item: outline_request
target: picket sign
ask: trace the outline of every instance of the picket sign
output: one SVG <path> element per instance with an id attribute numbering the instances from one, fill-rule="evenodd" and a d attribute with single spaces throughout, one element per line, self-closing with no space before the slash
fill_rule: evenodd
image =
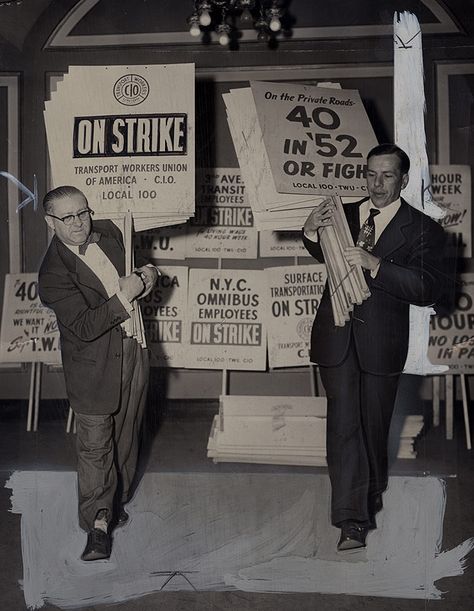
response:
<path id="1" fill-rule="evenodd" d="M 38 297 L 38 287 L 37 274 L 20 272 L 13 268 L 13 271 L 5 275 L 5 294 L 1 318 L 0 349 L 0 362 L 29 364 L 28 406 L 26 424 L 26 431 L 30 432 L 38 429 L 42 363 L 41 358 L 48 362 L 54 362 L 54 358 L 49 361 L 45 353 L 58 350 L 54 345 L 58 338 L 54 331 L 53 318 L 50 312 L 41 307 Z M 30 304 L 29 308 L 16 309 L 21 299 L 22 304 L 26 297 Z M 18 332 L 23 336 L 15 337 L 17 322 L 19 327 Z M 30 316 L 35 316 L 34 320 L 28 320 L 28 311 Z M 23 324 L 26 312 L 26 325 Z M 49 333 L 48 339 L 43 335 Z M 42 318 L 35 318 L 39 314 Z"/>
<path id="2" fill-rule="evenodd" d="M 310 390 L 310 396 L 314 397 L 318 396 L 316 380 L 317 372 L 317 367 L 313 363 L 309 362 L 308 367 L 309 376 Z M 294 264 L 295 268 L 298 267 L 299 263 L 298 257 L 296 254 L 294 257 Z M 269 371 L 273 371 L 273 367 L 269 367 Z"/>

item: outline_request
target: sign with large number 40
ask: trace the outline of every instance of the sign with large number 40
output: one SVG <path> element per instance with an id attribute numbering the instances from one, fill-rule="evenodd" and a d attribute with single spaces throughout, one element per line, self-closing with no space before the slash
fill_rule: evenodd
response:
<path id="1" fill-rule="evenodd" d="M 333 89 L 286 83 L 251 82 L 251 86 L 276 188 L 280 192 L 325 195 L 336 194 L 340 195 L 363 196 L 367 194 L 365 177 L 366 173 L 365 159 L 369 150 L 378 143 L 358 92 L 354 90 Z"/>
<path id="2" fill-rule="evenodd" d="M 0 338 L 0 362 L 43 362 L 56 364 L 60 362 L 60 352 L 59 333 L 55 313 L 41 304 L 38 294 L 38 287 L 37 274 L 31 273 L 24 274 L 7 274 L 5 278 L 5 286 Z"/>

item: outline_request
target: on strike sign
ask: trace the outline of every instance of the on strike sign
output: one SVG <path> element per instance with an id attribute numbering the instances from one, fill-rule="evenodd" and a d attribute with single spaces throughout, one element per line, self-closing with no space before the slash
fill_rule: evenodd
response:
<path id="1" fill-rule="evenodd" d="M 276 190 L 281 193 L 328 194 L 363 196 L 367 194 L 365 176 L 365 159 L 368 152 L 377 142 L 375 135 L 357 90 L 346 90 L 285 83 L 252 82 L 251 86 L 266 149 L 269 157 Z"/>
<path id="2" fill-rule="evenodd" d="M 188 267 L 160 266 L 161 275 L 158 279 L 157 284 L 153 291 L 140 301 L 151 359 L 151 365 L 159 367 L 184 367 L 183 322 L 186 314 L 187 304 L 187 291 Z"/>
<path id="3" fill-rule="evenodd" d="M 37 362 L 60 363 L 60 354 L 59 333 L 54 312 L 41 304 L 38 294 L 37 273 L 27 274 L 7 274 L 5 278 L 5 287 L 0 339 L 0 360 L 4 362 Z"/>
<path id="4" fill-rule="evenodd" d="M 474 372 L 474 273 L 461 274 L 461 286 L 456 295 L 456 305 L 454 311 L 442 316 L 432 316 L 430 322 L 430 331 L 428 357 L 433 364 L 443 364 L 449 366 L 448 374 L 458 373 L 467 374 Z"/>
<path id="5" fill-rule="evenodd" d="M 266 330 L 264 322 L 263 297 L 263 272 L 258 270 L 221 270 L 191 269 L 189 280 L 188 311 L 187 329 L 188 347 L 186 357 L 186 367 L 191 368 L 253 370 L 266 370 Z"/>
<path id="6" fill-rule="evenodd" d="M 136 230 L 173 224 L 187 220 L 194 212 L 194 64 L 160 65 L 138 65 L 70 66 L 45 105 L 44 115 L 53 186 L 68 184 L 78 187 L 85 195 L 95 212 L 106 217 L 131 211 L 134 215 Z"/>
<path id="7" fill-rule="evenodd" d="M 471 210 L 471 175 L 470 166 L 460 165 L 448 165 L 444 166 L 430 166 L 431 180 L 430 190 L 434 201 L 447 212 L 445 216 L 437 221 L 445 228 L 449 235 L 446 256 L 457 256 L 467 258 L 472 257 Z"/>
<path id="8" fill-rule="evenodd" d="M 196 213 L 189 225 L 186 246 L 186 257 L 197 257 L 244 258 L 257 258 L 257 234 L 251 209 L 245 191 L 245 187 L 239 169 L 231 168 L 203 168 L 198 171 Z"/>
<path id="9" fill-rule="evenodd" d="M 282 367 L 303 366 L 309 364 L 309 349 L 311 329 L 325 286 L 327 275 L 325 265 L 321 264 L 314 265 L 269 268 L 265 269 L 267 289 L 268 350 L 269 358 L 269 364 L 271 368 Z"/>

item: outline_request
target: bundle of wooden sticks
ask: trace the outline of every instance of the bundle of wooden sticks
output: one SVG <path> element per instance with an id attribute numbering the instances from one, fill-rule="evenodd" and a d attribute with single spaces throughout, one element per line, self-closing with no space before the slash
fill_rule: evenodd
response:
<path id="1" fill-rule="evenodd" d="M 361 267 L 350 265 L 344 255 L 344 248 L 354 245 L 340 199 L 337 195 L 332 197 L 335 208 L 333 225 L 324 227 L 319 233 L 322 250 L 327 268 L 328 282 L 334 319 L 336 326 L 344 326 L 350 317 L 349 312 L 353 311 L 354 304 L 360 304 L 371 295 L 369 290 Z"/>

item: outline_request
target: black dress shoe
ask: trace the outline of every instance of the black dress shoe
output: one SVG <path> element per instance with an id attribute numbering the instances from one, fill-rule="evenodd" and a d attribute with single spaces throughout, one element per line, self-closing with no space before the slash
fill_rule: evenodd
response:
<path id="1" fill-rule="evenodd" d="M 357 522 L 351 521 L 345 521 L 341 523 L 341 535 L 337 547 L 337 551 L 342 551 L 355 549 L 365 547 L 366 543 L 367 527 Z"/>
<path id="2" fill-rule="evenodd" d="M 88 533 L 88 536 L 86 546 L 81 556 L 82 561 L 92 561 L 102 559 L 109 559 L 111 552 L 111 538 L 109 534 L 100 529 L 94 528 Z"/>
<path id="3" fill-rule="evenodd" d="M 129 519 L 129 515 L 122 506 L 121 506 L 118 513 L 117 522 L 117 527 L 121 527 L 125 525 L 128 521 Z"/>

